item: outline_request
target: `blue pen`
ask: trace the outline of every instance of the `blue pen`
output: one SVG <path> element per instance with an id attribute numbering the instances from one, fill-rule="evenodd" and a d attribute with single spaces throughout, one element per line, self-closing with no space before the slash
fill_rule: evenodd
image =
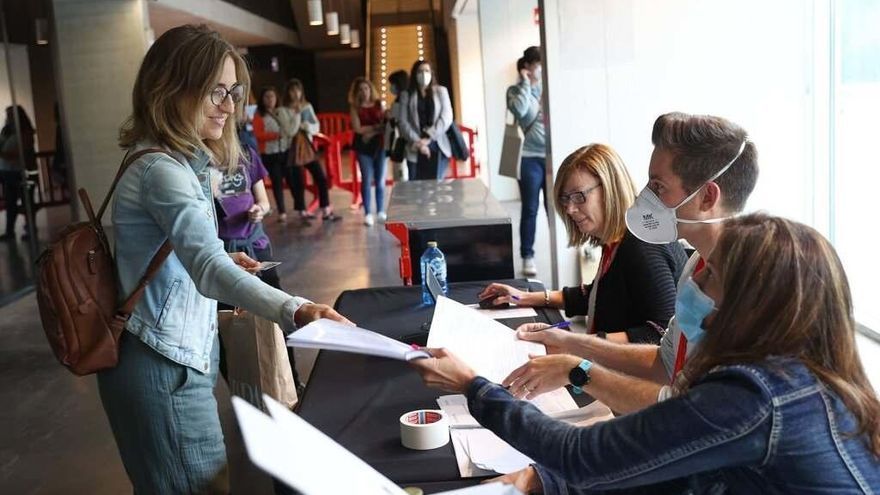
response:
<path id="1" fill-rule="evenodd" d="M 571 323 L 570 321 L 563 321 L 558 323 L 548 326 L 550 327 L 545 327 L 545 329 L 554 328 L 567 329 L 570 327 Z"/>

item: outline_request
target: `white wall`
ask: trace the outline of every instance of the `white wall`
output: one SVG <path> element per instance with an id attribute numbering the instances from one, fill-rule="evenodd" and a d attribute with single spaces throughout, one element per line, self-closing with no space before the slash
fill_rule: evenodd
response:
<path id="1" fill-rule="evenodd" d="M 477 158 L 482 165 L 481 177 L 488 185 L 489 179 L 489 172 L 493 167 L 489 166 L 486 143 L 487 137 L 484 97 L 484 82 L 482 68 L 482 58 L 479 21 L 477 5 L 478 0 L 470 0 L 465 3 L 463 10 L 454 14 L 452 22 L 451 37 L 452 47 L 450 51 L 455 92 L 458 107 L 456 116 L 461 124 L 475 129 L 478 133 L 475 152 Z"/>
<path id="2" fill-rule="evenodd" d="M 669 111 L 716 114 L 731 119 L 746 128 L 760 151 L 761 176 L 748 206 L 810 223 L 814 217 L 814 115 L 817 103 L 814 99 L 813 3 L 796 0 L 730 2 L 723 0 L 543 0 L 543 12 L 547 54 L 544 68 L 548 79 L 552 156 L 555 171 L 569 152 L 589 142 L 608 142 L 622 155 L 639 189 L 647 182 L 647 168 L 651 150 L 650 135 L 655 117 Z M 572 253 L 560 246 L 565 238 L 561 236 L 556 248 L 559 282 L 564 285 L 574 280 Z M 557 222 L 557 232 L 563 232 L 561 224 Z"/>
<path id="3" fill-rule="evenodd" d="M 489 171 L 489 186 L 494 196 L 500 200 L 519 199 L 517 181 L 497 175 L 500 156 L 506 112 L 506 88 L 517 81 L 516 60 L 522 56 L 523 50 L 529 46 L 540 44 L 539 28 L 534 22 L 534 10 L 537 6 L 537 0 L 479 0 L 479 15 L 480 43 L 482 55 L 482 76 L 484 84 L 484 98 L 486 126 L 482 138 L 486 146 L 487 161 L 483 164 Z"/>
<path id="4" fill-rule="evenodd" d="M 75 186 L 87 189 L 94 203 L 101 201 L 109 188 L 123 155 L 117 144 L 118 129 L 131 112 L 131 96 L 135 78 L 146 49 L 144 4 L 142 0 L 53 0 L 60 95 L 67 140 L 74 173 Z"/>
<path id="5" fill-rule="evenodd" d="M 24 108 L 33 125 L 36 124 L 32 90 L 30 69 L 27 46 L 18 44 L 9 44 L 9 48 L 16 102 Z M 6 51 L 0 46 L 0 112 L 4 111 L 8 106 L 12 105 L 12 99 L 9 76 L 7 69 Z M 0 120 L 5 120 L 5 113 L 0 113 Z M 40 149 L 38 142 L 36 149 Z M 0 126 L 4 125 L 0 121 Z"/>

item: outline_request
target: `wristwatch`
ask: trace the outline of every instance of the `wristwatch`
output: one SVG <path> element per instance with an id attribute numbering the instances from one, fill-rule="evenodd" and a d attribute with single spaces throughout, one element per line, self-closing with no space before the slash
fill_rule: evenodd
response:
<path id="1" fill-rule="evenodd" d="M 590 383 L 591 378 L 589 373 L 593 363 L 585 359 L 579 363 L 579 365 L 571 369 L 569 373 L 569 380 L 572 385 L 572 389 L 575 394 L 579 394 L 583 393 L 583 387 Z"/>

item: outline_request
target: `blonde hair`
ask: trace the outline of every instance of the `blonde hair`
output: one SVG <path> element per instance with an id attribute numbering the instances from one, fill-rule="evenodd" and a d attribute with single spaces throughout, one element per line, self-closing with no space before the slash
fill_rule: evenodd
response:
<path id="1" fill-rule="evenodd" d="M 379 95 L 375 86 L 371 81 L 364 77 L 356 77 L 353 81 L 349 89 L 348 96 L 348 101 L 351 107 L 356 109 L 359 105 L 358 98 L 358 87 L 362 84 L 368 84 L 370 91 L 369 102 L 374 103 L 379 100 Z"/>
<path id="2" fill-rule="evenodd" d="M 236 113 L 226 120 L 221 139 L 215 140 L 202 140 L 199 132 L 206 119 L 203 110 L 204 103 L 215 86 L 227 56 L 234 62 L 237 80 L 246 90 L 250 83 L 246 63 L 230 44 L 206 26 L 185 25 L 171 29 L 158 38 L 148 51 L 140 67 L 132 94 L 132 114 L 120 128 L 119 145 L 123 148 L 129 148 L 141 141 L 150 140 L 191 158 L 200 150 L 208 154 L 215 166 L 234 170 L 237 166 L 241 151 L 235 126 L 242 113 L 242 105 L 236 105 Z"/>
<path id="3" fill-rule="evenodd" d="M 627 210 L 634 203 L 636 195 L 635 186 L 620 156 L 609 146 L 602 144 L 591 144 L 580 148 L 569 155 L 563 162 L 558 171 L 554 186 L 554 204 L 557 212 L 562 218 L 567 230 L 570 248 L 588 243 L 595 245 L 620 241 L 626 232 L 625 215 Z M 560 201 L 565 183 L 578 171 L 586 172 L 598 178 L 604 198 L 604 225 L 598 234 L 592 235 L 582 233 L 575 222 L 565 213 L 565 208 Z"/>

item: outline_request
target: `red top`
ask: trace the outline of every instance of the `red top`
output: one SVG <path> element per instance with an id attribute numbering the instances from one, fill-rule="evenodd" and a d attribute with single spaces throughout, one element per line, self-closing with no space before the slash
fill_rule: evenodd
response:
<path id="1" fill-rule="evenodd" d="M 281 133 L 266 131 L 264 119 L 257 111 L 254 115 L 252 123 L 254 135 L 257 141 L 259 150 L 258 151 L 262 154 L 266 154 L 266 146 L 267 142 L 279 139 Z"/>
<path id="2" fill-rule="evenodd" d="M 384 112 L 379 101 L 377 101 L 372 107 L 358 107 L 358 117 L 362 126 L 370 126 L 380 124 L 384 119 Z"/>

